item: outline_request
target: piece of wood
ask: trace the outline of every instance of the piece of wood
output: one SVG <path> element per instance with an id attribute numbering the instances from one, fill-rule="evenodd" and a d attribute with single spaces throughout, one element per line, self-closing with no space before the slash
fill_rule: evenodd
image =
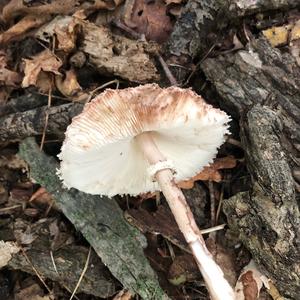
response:
<path id="1" fill-rule="evenodd" d="M 48 157 L 42 152 L 40 152 L 33 138 L 29 138 L 20 143 L 20 156 L 29 163 L 32 177 L 52 194 L 64 214 L 83 235 L 87 240 L 101 259 L 111 272 L 125 287 L 138 294 L 144 299 L 168 299 L 160 287 L 156 275 L 151 268 L 143 253 L 142 247 L 146 247 L 146 241 L 144 236 L 126 222 L 124 218 L 121 210 L 115 201 L 106 197 L 92 196 L 73 189 L 68 190 L 62 187 L 61 182 L 56 174 L 56 170 L 58 165 L 54 158 Z"/>
<path id="2" fill-rule="evenodd" d="M 294 183 L 287 157 L 280 142 L 280 121 L 276 113 L 265 107 L 258 105 L 248 112 L 245 130 L 242 134 L 242 142 L 247 155 L 247 160 L 253 180 L 253 187 L 251 191 L 239 193 L 224 202 L 224 211 L 227 216 L 230 228 L 239 233 L 239 237 L 249 250 L 260 267 L 266 275 L 272 278 L 283 295 L 296 299 L 300 294 L 300 273 L 299 269 L 300 253 L 300 216 L 297 204 Z"/>
<path id="3" fill-rule="evenodd" d="M 262 38 L 260 39 L 251 41 L 247 48 L 238 52 L 207 59 L 200 65 L 209 81 L 211 81 L 218 93 L 222 98 L 221 107 L 237 119 L 245 114 L 249 109 L 256 104 L 260 104 L 271 108 L 279 115 L 282 122 L 283 128 L 281 137 L 284 141 L 283 146 L 286 150 L 292 167 L 300 164 L 297 147 L 300 142 L 300 69 L 295 59 L 288 53 L 281 53 L 279 49 L 272 48 L 266 40 Z"/>
<path id="4" fill-rule="evenodd" d="M 72 118 L 81 112 L 83 108 L 83 104 L 79 103 L 70 103 L 65 105 L 54 106 L 49 108 L 46 106 L 39 107 L 31 110 L 11 114 L 0 117 L 0 144 L 11 141 L 18 141 L 30 136 L 41 135 L 44 130 L 46 113 L 48 112 L 49 116 L 46 133 L 55 135 L 62 138 L 64 137 L 64 133 L 67 127 L 71 122 Z"/>
<path id="5" fill-rule="evenodd" d="M 251 1 L 241 0 L 227 0 L 229 1 L 217 0 L 212 1 L 210 0 L 190 0 L 183 9 L 181 14 L 176 23 L 167 44 L 167 51 L 165 55 L 169 60 L 169 62 L 182 65 L 186 67 L 197 57 L 204 58 L 213 46 L 222 42 L 224 35 L 224 31 L 229 29 L 233 24 L 240 22 L 243 17 L 258 13 L 275 10 L 286 10 L 294 8 L 300 5 L 299 1 L 289 0 L 273 0 L 267 1 L 255 0 Z M 171 69 L 177 78 L 180 82 L 190 71 L 181 68 L 173 67 Z"/>
<path id="6" fill-rule="evenodd" d="M 299 150 L 297 146 L 300 142 L 300 70 L 294 58 L 289 54 L 273 48 L 264 39 L 252 40 L 245 50 L 205 60 L 201 67 L 207 77 L 212 83 L 221 97 L 221 102 L 224 109 L 232 114 L 233 118 L 240 119 L 242 147 L 245 151 L 246 164 L 252 179 L 252 187 L 249 191 L 237 194 L 224 202 L 224 211 L 227 216 L 230 227 L 239 234 L 240 238 L 253 256 L 266 275 L 273 279 L 282 294 L 293 299 L 297 299 L 300 293 L 300 273 L 299 269 L 300 253 L 300 216 L 297 200 L 300 194 L 296 192 L 292 169 L 299 166 Z"/>

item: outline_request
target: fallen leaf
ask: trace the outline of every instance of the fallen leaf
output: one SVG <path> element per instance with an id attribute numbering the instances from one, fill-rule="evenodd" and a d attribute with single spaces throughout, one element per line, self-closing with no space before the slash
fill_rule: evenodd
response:
<path id="1" fill-rule="evenodd" d="M 282 45 L 287 44 L 289 34 L 290 28 L 291 30 L 291 25 L 286 25 L 278 27 L 273 27 L 262 31 L 263 34 L 267 39 L 273 47 L 277 47 Z"/>
<path id="2" fill-rule="evenodd" d="M 132 299 L 133 296 L 130 291 L 125 290 L 121 290 L 113 299 L 114 300 L 128 300 Z"/>
<path id="3" fill-rule="evenodd" d="M 24 69 L 25 77 L 23 78 L 22 85 L 23 87 L 27 87 L 31 85 L 36 85 L 38 78 L 39 75 L 41 71 L 55 73 L 53 74 L 61 75 L 58 71 L 62 64 L 62 61 L 49 50 L 47 49 L 40 53 L 30 59 L 24 59 L 25 65 L 25 71 Z"/>
<path id="4" fill-rule="evenodd" d="M 65 51 L 67 53 L 71 52 L 75 47 L 78 32 L 80 31 L 80 24 L 79 19 L 74 17 L 68 16 L 57 16 L 51 20 L 51 21 L 44 25 L 39 28 L 35 34 L 35 37 L 43 41 L 50 43 L 54 35 L 57 41 L 57 49 Z"/>
<path id="5" fill-rule="evenodd" d="M 2 9 L 2 17 L 5 22 L 7 22 L 19 16 L 29 15 L 30 14 L 40 16 L 55 14 L 68 14 L 74 12 L 78 7 L 78 1 L 74 0 L 52 0 L 51 3 L 38 3 L 41 5 L 36 5 L 26 6 L 25 1 L 21 0 L 12 0 Z"/>
<path id="6" fill-rule="evenodd" d="M 234 252 L 229 248 L 225 248 L 221 243 L 217 241 L 216 236 L 216 232 L 212 232 L 206 240 L 206 244 L 208 249 L 213 256 L 215 261 L 219 265 L 222 270 L 224 274 L 224 276 L 231 286 L 235 285 L 237 279 L 237 275 L 235 271 L 235 264 L 236 266 L 235 256 Z"/>
<path id="7" fill-rule="evenodd" d="M 300 37 L 300 20 L 281 26 L 274 27 L 276 26 L 274 26 L 268 29 L 262 31 L 263 34 L 267 39 L 273 47 L 276 47 L 289 44 L 288 43 L 288 42 L 292 42 L 298 40 Z"/>
<path id="8" fill-rule="evenodd" d="M 46 94 L 48 94 L 50 90 L 53 90 L 54 84 L 53 79 L 50 73 L 42 71 L 38 74 L 38 76 L 35 85 L 38 89 L 39 92 Z"/>
<path id="9" fill-rule="evenodd" d="M 0 85 L 17 86 L 21 81 L 21 76 L 19 73 L 9 70 L 9 69 L 7 65 L 8 61 L 7 57 L 5 53 L 1 51 L 0 54 Z"/>
<path id="10" fill-rule="evenodd" d="M 290 49 L 290 53 L 294 56 L 299 66 L 300 66 L 300 20 L 298 20 L 295 24 L 290 33 L 290 41 L 289 45 Z"/>
<path id="11" fill-rule="evenodd" d="M 240 275 L 236 284 L 235 289 L 236 300 L 258 300 L 260 291 L 264 284 L 269 290 L 268 278 L 262 274 L 259 270 L 257 265 L 256 264 L 252 259 L 247 266 L 243 269 Z"/>
<path id="12" fill-rule="evenodd" d="M 178 186 L 183 189 L 189 189 L 193 188 L 194 184 L 194 182 L 200 180 L 204 181 L 209 180 L 217 182 L 220 182 L 222 179 L 221 173 L 217 170 L 223 169 L 227 169 L 234 168 L 236 165 L 236 160 L 233 156 L 229 156 L 222 158 L 218 158 L 209 166 L 204 168 L 200 173 L 188 180 L 182 181 L 178 183 Z"/>
<path id="13" fill-rule="evenodd" d="M 47 15 L 38 15 L 40 16 L 34 15 L 28 15 L 23 18 L 17 23 L 1 34 L 0 35 L 0 44 L 5 44 L 10 42 L 21 38 L 29 31 L 33 29 L 38 27 L 46 22 L 49 18 Z"/>
<path id="14" fill-rule="evenodd" d="M 291 30 L 290 35 L 290 41 L 292 41 L 300 39 L 300 20 L 298 20 L 294 25 Z"/>
<path id="15" fill-rule="evenodd" d="M 77 96 L 82 90 L 82 89 L 77 80 L 76 72 L 72 69 L 65 72 L 65 77 L 63 80 L 62 76 L 55 76 L 55 80 L 56 86 L 61 93 L 68 98 L 76 98 L 76 94 Z"/>
<path id="16" fill-rule="evenodd" d="M 138 32 L 145 35 L 147 39 L 156 41 L 161 43 L 167 40 L 172 30 L 173 26 L 170 16 L 167 15 L 167 7 L 165 3 L 161 0 L 148 1 L 140 0 L 136 0 L 133 7 L 130 22 L 125 22 L 129 27 L 133 28 Z"/>
<path id="17" fill-rule="evenodd" d="M 14 242 L 8 242 L 0 241 L 0 269 L 5 266 L 6 266 L 12 257 L 12 255 L 19 252 L 20 250 L 20 248 L 16 246 Z"/>
<path id="18" fill-rule="evenodd" d="M 0 112 L 1 110 L 1 109 L 6 103 L 10 96 L 11 91 L 12 93 L 13 88 L 5 86 L 0 86 Z"/>
<path id="19" fill-rule="evenodd" d="M 125 212 L 125 217 L 128 222 L 137 228 L 144 233 L 160 234 L 166 239 L 180 248 L 188 252 L 188 248 L 186 243 L 184 237 L 176 224 L 176 222 L 170 210 L 162 205 L 160 205 L 156 211 L 152 214 L 144 209 L 130 209 Z"/>
<path id="20" fill-rule="evenodd" d="M 38 284 L 35 283 L 15 293 L 15 297 L 14 300 L 23 300 L 27 299 L 34 300 L 52 300 L 53 298 L 52 299 L 50 295 L 44 295 L 44 291 L 42 289 Z"/>
<path id="21" fill-rule="evenodd" d="M 170 267 L 168 271 L 168 281 L 172 284 L 176 286 L 181 285 L 188 281 L 192 281 L 198 278 L 199 278 L 199 269 L 192 255 L 190 254 L 183 254 L 185 255 L 176 256 Z"/>

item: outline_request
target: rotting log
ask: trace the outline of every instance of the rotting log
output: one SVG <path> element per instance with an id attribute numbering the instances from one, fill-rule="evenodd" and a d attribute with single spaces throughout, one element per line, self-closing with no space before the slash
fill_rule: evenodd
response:
<path id="1" fill-rule="evenodd" d="M 46 113 L 49 116 L 46 134 L 52 134 L 62 138 L 64 137 L 64 133 L 67 127 L 71 122 L 72 118 L 80 113 L 83 108 L 83 104 L 79 103 L 70 103 L 57 106 L 53 106 L 49 108 L 46 106 L 39 107 L 22 112 L 13 113 L 0 117 L 0 144 L 10 141 L 18 141 L 27 137 L 41 135 L 45 126 Z"/>
<path id="2" fill-rule="evenodd" d="M 300 131 L 300 69 L 295 59 L 288 53 L 281 53 L 279 49 L 272 48 L 266 40 L 262 38 L 261 39 L 253 40 L 247 48 L 238 52 L 207 59 L 202 63 L 201 67 L 209 81 L 212 83 L 218 93 L 223 98 L 220 102 L 221 107 L 235 118 L 241 117 L 253 106 L 257 104 L 271 108 L 279 115 L 283 125 L 281 137 L 284 141 L 282 144 L 287 153 L 292 168 L 300 165 L 299 157 Z"/>
<path id="3" fill-rule="evenodd" d="M 25 95 L 19 96 L 20 97 L 10 99 L 7 103 L 0 104 L 0 117 L 6 115 L 14 113 L 21 112 L 39 107 L 47 104 L 48 98 L 47 96 L 43 95 L 27 93 Z"/>
<path id="4" fill-rule="evenodd" d="M 75 245 L 62 245 L 57 249 L 53 249 L 53 261 L 50 254 L 51 246 L 51 240 L 49 227 L 53 219 L 49 218 L 35 224 L 30 228 L 35 227 L 34 234 L 37 238 L 29 245 L 24 249 L 26 256 L 21 251 L 14 255 L 8 263 L 7 267 L 17 270 L 21 270 L 35 275 L 35 269 L 42 278 L 47 278 L 57 282 L 69 291 L 73 291 L 82 273 L 90 250 L 86 247 Z M 117 290 L 119 285 L 94 251 L 92 251 L 90 257 L 88 266 L 85 274 L 78 288 L 77 293 L 84 293 L 103 298 L 111 297 Z"/>
<path id="5" fill-rule="evenodd" d="M 282 54 L 278 49 L 274 49 L 263 39 L 252 40 L 247 49 L 214 58 L 206 59 L 201 66 L 206 76 L 212 83 L 220 97 L 220 101 L 224 109 L 232 114 L 234 118 L 240 119 L 241 130 L 240 135 L 245 154 L 247 166 L 252 178 L 252 186 L 251 190 L 237 194 L 224 202 L 224 211 L 227 216 L 229 225 L 234 231 L 239 233 L 240 239 L 250 251 L 264 273 L 274 281 L 282 294 L 293 299 L 298 299 L 300 292 L 300 272 L 299 268 L 300 254 L 300 217 L 298 203 L 297 183 L 293 177 L 293 169 L 299 167 L 300 117 L 300 70 L 293 57 L 289 53 Z"/>
<path id="6" fill-rule="evenodd" d="M 182 64 L 187 67 L 196 57 L 203 58 L 215 44 L 220 43 L 224 36 L 224 30 L 228 30 L 232 24 L 236 24 L 244 17 L 258 13 L 263 13 L 267 11 L 282 10 L 280 11 L 290 10 L 296 7 L 300 7 L 300 2 L 292 0 L 256 0 L 252 1 L 240 0 L 213 0 L 189 0 L 183 10 L 175 25 L 172 33 L 166 45 L 167 51 L 165 55 L 169 60 L 169 63 Z M 177 68 L 176 66 L 172 68 L 178 80 L 182 80 L 186 76 L 187 72 L 184 68 Z"/>
<path id="7" fill-rule="evenodd" d="M 160 287 L 156 275 L 150 266 L 143 253 L 142 247 L 146 247 L 146 242 L 145 237 L 125 221 L 122 211 L 113 199 L 85 194 L 74 189 L 67 190 L 63 188 L 61 182 L 56 174 L 56 170 L 58 165 L 54 158 L 48 157 L 42 152 L 39 151 L 38 147 L 33 138 L 29 138 L 20 143 L 20 151 L 19 155 L 29 163 L 32 177 L 52 194 L 64 214 L 83 235 L 87 240 L 101 259 L 111 272 L 125 287 L 138 294 L 144 299 L 168 299 Z"/>

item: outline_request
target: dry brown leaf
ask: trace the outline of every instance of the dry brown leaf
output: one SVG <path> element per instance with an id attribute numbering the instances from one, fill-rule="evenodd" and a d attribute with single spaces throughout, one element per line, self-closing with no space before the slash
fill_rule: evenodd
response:
<path id="1" fill-rule="evenodd" d="M 287 43 L 290 29 L 291 29 L 291 25 L 285 25 L 283 26 L 277 27 L 273 27 L 262 31 L 263 34 L 268 40 L 273 47 L 275 47 L 283 45 Z"/>
<path id="2" fill-rule="evenodd" d="M 182 255 L 177 255 L 171 265 L 168 271 L 168 280 L 171 284 L 176 286 L 181 285 L 188 281 L 193 281 L 198 278 L 199 278 L 199 270 L 197 265 L 192 255 L 190 254 L 186 254 Z"/>
<path id="3" fill-rule="evenodd" d="M 288 44 L 288 42 L 292 42 L 298 40 L 300 37 L 300 20 L 299 20 L 294 23 L 286 24 L 288 25 L 279 26 L 275 27 L 275 26 L 268 29 L 262 31 L 263 34 L 268 40 L 273 47 L 276 47 Z"/>
<path id="4" fill-rule="evenodd" d="M 12 86 L 16 86 L 20 83 L 22 78 L 20 74 L 16 72 L 12 71 L 7 68 L 7 58 L 5 53 L 1 51 L 0 54 L 0 85 Z"/>
<path id="5" fill-rule="evenodd" d="M 153 53 L 158 51 L 158 45 L 132 40 L 122 36 L 115 35 L 107 28 L 103 26 L 97 26 L 87 21 L 69 16 L 58 16 L 52 21 L 40 28 L 35 35 L 38 39 L 48 42 L 55 33 L 55 28 L 75 28 L 80 27 L 83 34 L 82 43 L 82 48 L 78 49 L 89 58 L 89 62 L 95 66 L 99 72 L 106 74 L 112 74 L 134 82 L 157 81 L 159 78 L 154 62 L 150 59 L 149 52 Z M 76 31 L 75 29 L 74 40 L 76 37 Z"/>
<path id="6" fill-rule="evenodd" d="M 8 87 L 1 87 L 0 85 L 0 113 L 1 111 L 1 106 L 6 104 L 6 103 L 10 96 L 10 92 L 11 93 L 13 89 Z"/>
<path id="7" fill-rule="evenodd" d="M 50 43 L 54 35 L 57 41 L 57 48 L 64 51 L 68 53 L 74 49 L 77 37 L 77 33 L 79 32 L 80 23 L 78 18 L 73 17 L 69 16 L 57 16 L 50 22 L 39 28 L 35 34 L 35 37 L 43 41 Z"/>
<path id="8" fill-rule="evenodd" d="M 161 0 L 152 1 L 136 0 L 134 4 L 131 16 L 130 21 L 127 25 L 132 28 L 133 28 L 138 32 L 145 35 L 147 39 L 156 41 L 161 43 L 167 40 L 172 30 L 173 26 L 171 19 L 167 14 L 167 7 L 165 3 Z"/>
<path id="9" fill-rule="evenodd" d="M 63 80 L 62 76 L 55 76 L 55 80 L 56 86 L 61 93 L 68 98 L 73 97 L 74 97 L 79 94 L 78 93 L 82 91 L 82 89 L 77 80 L 77 77 L 75 71 L 72 69 L 65 72 L 65 77 Z"/>
<path id="10" fill-rule="evenodd" d="M 6 266 L 12 257 L 12 255 L 19 252 L 20 250 L 20 248 L 15 245 L 16 244 L 12 242 L 8 242 L 0 241 L 0 269 L 5 266 Z"/>
<path id="11" fill-rule="evenodd" d="M 268 289 L 269 287 L 268 280 L 266 276 L 265 276 L 259 271 L 257 266 L 253 260 L 251 260 L 247 266 L 243 269 L 236 284 L 235 289 L 236 300 L 258 300 L 260 291 L 264 284 Z"/>
<path id="12" fill-rule="evenodd" d="M 125 290 L 121 290 L 113 299 L 114 300 L 128 300 L 132 299 L 132 295 L 133 296 L 130 291 Z"/>
<path id="13" fill-rule="evenodd" d="M 237 279 L 237 275 L 235 271 L 235 266 L 236 264 L 234 252 L 230 249 L 224 248 L 222 244 L 217 241 L 216 236 L 216 232 L 212 232 L 206 240 L 206 243 L 209 250 L 213 256 L 216 262 L 221 268 L 224 274 L 225 279 L 226 278 L 230 285 L 234 287 L 235 284 Z"/>
<path id="14" fill-rule="evenodd" d="M 53 90 L 54 83 L 53 82 L 52 76 L 48 73 L 43 71 L 41 71 L 38 76 L 36 82 L 35 86 L 38 88 L 39 92 L 46 94 L 48 94 L 50 90 Z"/>
<path id="15" fill-rule="evenodd" d="M 15 294 L 15 300 L 23 300 L 27 299 L 34 300 L 49 300 L 53 299 L 49 296 L 51 295 L 44 295 L 44 293 L 42 289 L 38 284 L 34 283 L 34 284 L 21 290 L 16 293 Z"/>
<path id="16" fill-rule="evenodd" d="M 22 16 L 31 14 L 34 15 L 43 16 L 53 14 L 68 14 L 74 12 L 78 7 L 78 1 L 74 0 L 52 0 L 51 3 L 45 3 L 39 2 L 42 4 L 40 5 L 26 6 L 23 0 L 11 0 L 3 9 L 2 13 L 2 17 L 5 22 L 7 22 L 13 19 L 18 16 Z"/>
<path id="17" fill-rule="evenodd" d="M 294 57 L 296 60 L 299 66 L 300 66 L 300 20 L 298 20 L 295 24 L 290 33 L 290 42 L 289 44 L 290 48 L 290 52 Z"/>
<path id="18" fill-rule="evenodd" d="M 31 59 L 24 59 L 25 63 L 25 71 L 24 69 L 25 77 L 23 78 L 22 85 L 23 87 L 27 87 L 31 85 L 36 85 L 37 83 L 38 77 L 41 71 L 55 73 L 53 74 L 60 75 L 60 74 L 57 70 L 61 67 L 62 61 L 49 50 L 47 49 L 42 52 L 38 54 Z"/>
<path id="19" fill-rule="evenodd" d="M 58 23 L 55 27 L 54 32 L 55 32 L 58 43 L 58 49 L 62 50 L 66 52 L 69 52 L 74 49 L 76 45 L 75 46 L 77 36 L 78 28 L 79 27 L 78 22 L 74 21 L 77 19 L 72 18 L 72 21 L 64 26 L 59 26 Z"/>
<path id="20" fill-rule="evenodd" d="M 5 44 L 18 39 L 22 38 L 28 31 L 38 27 L 46 22 L 49 18 L 49 16 L 41 15 L 40 16 L 34 15 L 28 15 L 23 18 L 17 23 L 11 27 L 6 31 L 4 33 L 0 34 L 0 44 Z"/>
<path id="21" fill-rule="evenodd" d="M 236 165 L 236 160 L 233 156 L 228 156 L 223 158 L 218 158 L 209 166 L 204 168 L 200 173 L 188 180 L 179 182 L 178 186 L 183 189 L 189 189 L 193 188 L 195 180 L 196 181 L 201 180 L 203 181 L 208 180 L 218 182 L 220 182 L 222 179 L 221 173 L 217 170 L 221 169 L 225 169 L 234 168 Z"/>

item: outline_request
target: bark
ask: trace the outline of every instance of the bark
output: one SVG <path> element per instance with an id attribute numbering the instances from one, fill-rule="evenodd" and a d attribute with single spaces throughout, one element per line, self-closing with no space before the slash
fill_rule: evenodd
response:
<path id="1" fill-rule="evenodd" d="M 281 293 L 296 300 L 300 293 L 300 272 L 299 268 L 300 254 L 300 217 L 295 183 L 292 170 L 299 166 L 299 158 L 298 145 L 300 141 L 300 126 L 299 122 L 300 114 L 300 70 L 292 56 L 288 53 L 283 54 L 278 50 L 273 48 L 263 39 L 252 41 L 248 49 L 206 60 L 202 65 L 202 69 L 221 97 L 223 108 L 236 118 L 240 118 L 241 132 L 241 140 L 245 153 L 247 166 L 252 178 L 252 187 L 249 191 L 237 194 L 224 202 L 224 211 L 227 216 L 230 227 L 239 233 L 241 239 L 265 273 L 274 280 Z"/>
<path id="2" fill-rule="evenodd" d="M 145 238 L 125 221 L 122 212 L 115 201 L 106 197 L 93 196 L 78 191 L 74 189 L 67 190 L 63 188 L 59 179 L 56 174 L 56 170 L 58 166 L 57 162 L 52 158 L 48 157 L 39 150 L 33 139 L 26 139 L 20 145 L 20 156 L 29 163 L 32 177 L 43 186 L 53 195 L 64 214 L 83 235 L 87 240 L 101 259 L 111 272 L 125 287 L 138 294 L 144 299 L 167 299 L 167 297 L 163 292 L 158 283 L 156 275 L 151 268 L 143 253 L 142 246 L 146 246 Z"/>
<path id="3" fill-rule="evenodd" d="M 266 40 L 262 39 L 258 39 L 251 42 L 247 49 L 239 51 L 236 53 L 205 60 L 201 67 L 208 79 L 212 82 L 218 93 L 222 97 L 221 106 L 235 118 L 242 116 L 252 107 L 256 104 L 260 104 L 271 108 L 276 111 L 282 121 L 283 128 L 281 137 L 284 141 L 283 145 L 286 150 L 292 167 L 299 165 L 298 153 L 300 141 L 300 70 L 294 58 L 288 53 L 282 54 L 279 49 L 272 48 Z"/>
<path id="4" fill-rule="evenodd" d="M 35 94 L 29 94 L 31 93 L 15 98 L 11 99 L 6 103 L 4 104 L 0 104 L 0 117 L 6 115 L 18 112 L 21 112 L 39 107 L 47 104 L 47 96 Z"/>
<path id="5" fill-rule="evenodd" d="M 228 30 L 232 24 L 240 22 L 240 19 L 246 16 L 267 11 L 278 10 L 287 10 L 300 6 L 300 2 L 292 0 L 256 0 L 252 1 L 240 0 L 216 0 L 212 1 L 208 0 L 191 0 L 188 1 L 174 27 L 174 29 L 167 43 L 167 50 L 166 57 L 168 57 L 170 63 L 178 63 L 187 66 L 194 59 L 199 56 L 202 58 L 207 54 L 212 46 L 222 41 L 224 34 L 224 30 Z M 177 76 L 177 80 L 181 80 L 187 75 L 186 69 L 174 67 L 173 71 Z"/>
<path id="6" fill-rule="evenodd" d="M 18 141 L 31 136 L 41 135 L 45 125 L 46 114 L 49 114 L 48 124 L 46 134 L 52 134 L 62 138 L 67 127 L 71 122 L 72 118 L 81 112 L 83 108 L 83 104 L 77 103 L 71 103 L 58 106 L 53 106 L 48 109 L 47 106 L 39 107 L 27 111 L 14 113 L 0 117 L 0 144 L 9 141 Z"/>

